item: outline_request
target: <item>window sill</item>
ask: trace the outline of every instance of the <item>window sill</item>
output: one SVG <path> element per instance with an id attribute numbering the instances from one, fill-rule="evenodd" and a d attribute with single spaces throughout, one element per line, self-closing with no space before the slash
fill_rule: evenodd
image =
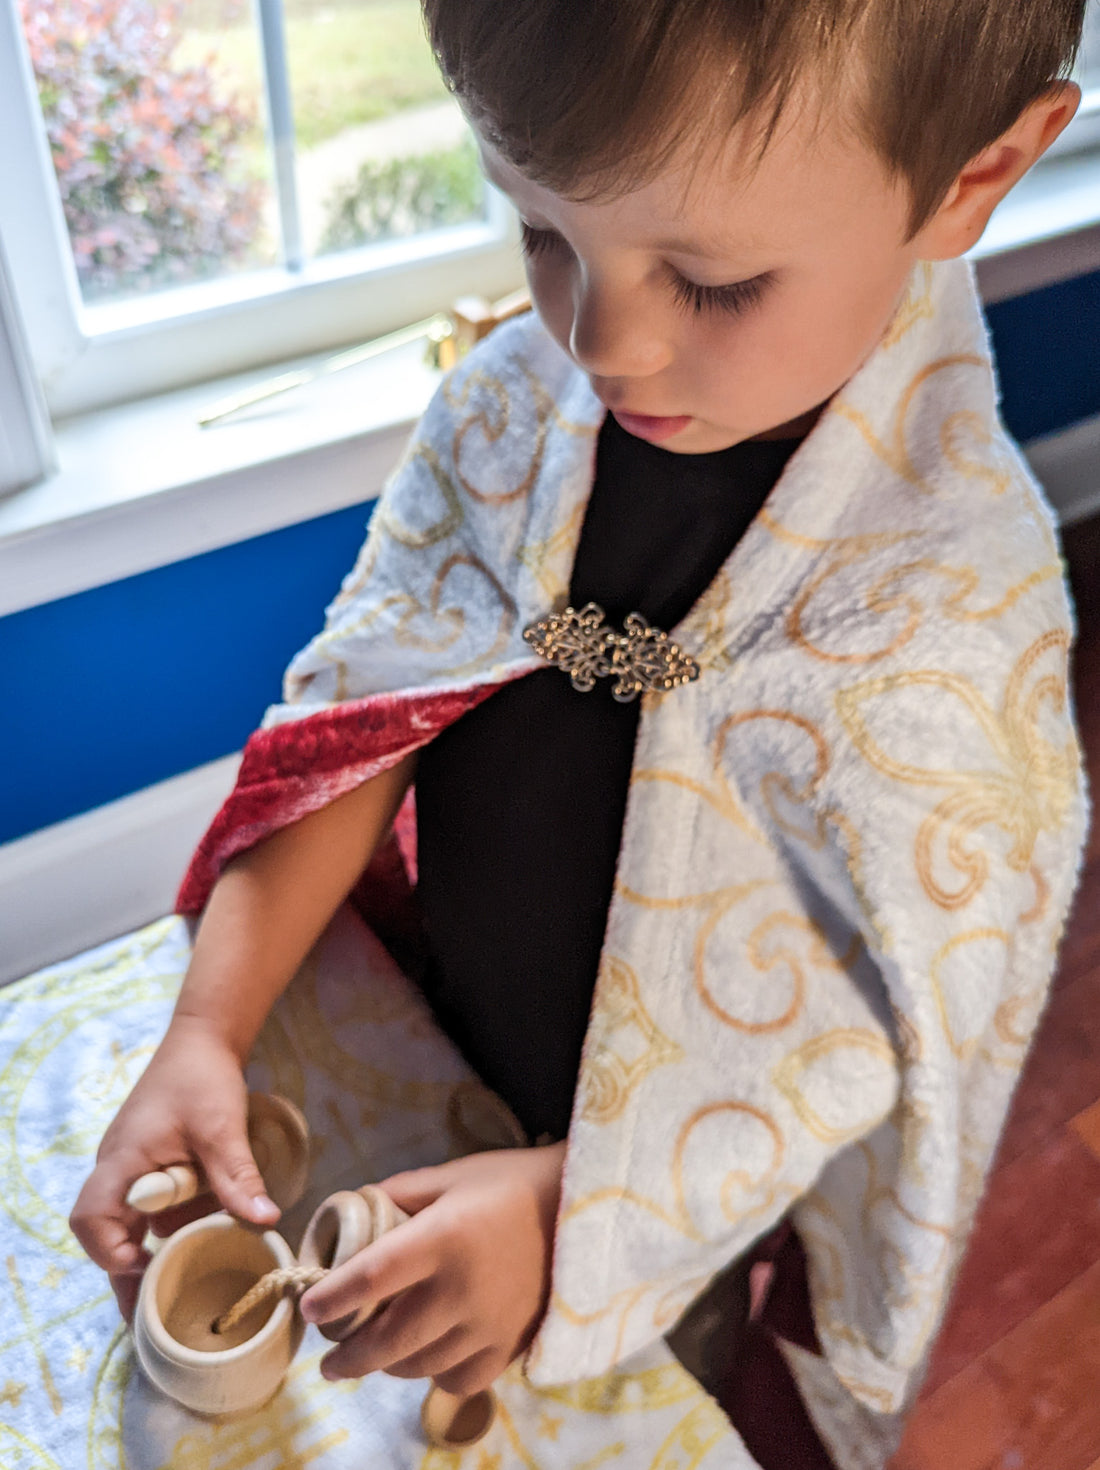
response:
<path id="1" fill-rule="evenodd" d="M 413 344 L 245 411 L 224 423 L 201 430 L 197 416 L 225 393 L 269 379 L 270 368 L 63 421 L 55 434 L 59 469 L 44 482 L 0 501 L 0 616 L 76 593 L 374 498 L 441 376 L 424 364 L 422 344 Z M 1100 267 L 1100 152 L 1055 157 L 1026 178 L 1000 208 L 974 252 L 983 298 L 991 303 Z"/>
<path id="2" fill-rule="evenodd" d="M 414 343 L 236 414 L 223 423 L 200 429 L 197 417 L 226 394 L 271 379 L 271 368 L 62 421 L 55 433 L 59 470 L 39 484 L 0 501 L 0 616 L 77 593 L 375 498 L 442 375 L 424 363 L 423 343 Z"/>

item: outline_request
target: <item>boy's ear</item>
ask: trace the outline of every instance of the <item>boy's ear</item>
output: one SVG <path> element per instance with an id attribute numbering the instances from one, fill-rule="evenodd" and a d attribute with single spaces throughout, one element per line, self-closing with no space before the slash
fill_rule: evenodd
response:
<path id="1" fill-rule="evenodd" d="M 993 143 L 969 161 L 957 177 L 940 206 L 915 237 L 919 258 L 931 260 L 952 258 L 963 254 L 979 240 L 996 205 L 1050 146 L 1074 116 L 1081 99 L 1081 89 L 1075 82 L 1063 81 L 1053 85 L 1023 111 L 1012 126 Z"/>

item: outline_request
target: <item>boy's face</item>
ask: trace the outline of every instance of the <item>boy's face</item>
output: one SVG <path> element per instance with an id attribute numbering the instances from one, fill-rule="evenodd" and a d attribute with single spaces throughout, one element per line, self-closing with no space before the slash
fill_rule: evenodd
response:
<path id="1" fill-rule="evenodd" d="M 807 115 L 791 108 L 757 170 L 739 166 L 734 148 L 699 153 L 693 174 L 672 166 L 622 199 L 578 203 L 531 182 L 482 140 L 483 161 L 488 177 L 512 199 L 525 225 L 528 276 L 536 309 L 552 336 L 588 375 L 594 390 L 629 431 L 682 453 L 712 452 L 754 437 L 799 437 L 809 430 L 821 408 L 869 356 L 888 326 L 920 250 L 921 236 L 905 244 L 909 197 L 904 182 L 891 182 L 874 152 L 836 129 L 815 131 Z M 730 287 L 736 291 L 704 292 L 696 311 L 692 287 Z"/>

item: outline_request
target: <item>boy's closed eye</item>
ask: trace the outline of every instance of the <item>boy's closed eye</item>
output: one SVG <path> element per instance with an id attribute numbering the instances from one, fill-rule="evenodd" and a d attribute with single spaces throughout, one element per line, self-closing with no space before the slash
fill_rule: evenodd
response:
<path id="1" fill-rule="evenodd" d="M 697 314 L 713 311 L 740 314 L 758 305 L 774 279 L 774 272 L 765 272 L 746 280 L 716 285 L 709 285 L 691 281 L 670 267 L 672 290 L 677 303 Z M 521 219 L 522 242 L 525 254 L 530 258 L 558 251 L 567 252 L 570 247 L 557 231 L 538 228 Z"/>

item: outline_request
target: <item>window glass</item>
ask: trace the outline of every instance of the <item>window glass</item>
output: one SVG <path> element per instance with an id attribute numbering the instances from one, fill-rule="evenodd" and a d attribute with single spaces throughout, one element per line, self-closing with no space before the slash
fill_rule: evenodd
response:
<path id="1" fill-rule="evenodd" d="M 1100 0 L 1093 0 L 1087 11 L 1082 48 L 1079 63 L 1083 84 L 1089 87 L 1100 87 Z"/>
<path id="2" fill-rule="evenodd" d="M 486 217 L 486 201 L 469 132 L 438 76 L 422 27 L 418 0 L 285 0 L 280 23 L 286 46 L 265 47 L 272 76 L 266 77 L 258 8 L 248 0 L 19 0 L 84 304 L 112 302 L 283 263 L 297 269 L 317 257 Z M 269 85 L 291 105 L 268 107 Z M 273 135 L 280 159 L 291 158 L 290 168 L 272 166 Z"/>
<path id="3" fill-rule="evenodd" d="M 81 290 L 86 303 L 116 300 L 274 262 L 277 244 L 272 228 L 272 194 L 256 60 L 258 45 L 246 2 L 229 0 L 19 0 L 21 13 Z M 237 59 L 249 49 L 254 57 L 250 73 Z"/>
<path id="4" fill-rule="evenodd" d="M 297 180 L 303 250 L 307 258 L 482 218 L 486 204 L 472 140 L 457 105 L 444 89 L 424 34 L 418 0 L 285 0 L 286 41 L 297 139 Z"/>

